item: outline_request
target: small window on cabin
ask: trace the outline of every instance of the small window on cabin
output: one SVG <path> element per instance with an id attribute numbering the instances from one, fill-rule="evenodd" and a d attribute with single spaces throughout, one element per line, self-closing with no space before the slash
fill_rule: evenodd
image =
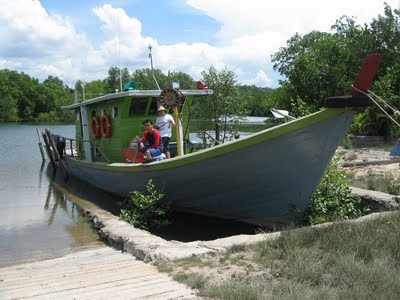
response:
<path id="1" fill-rule="evenodd" d="M 146 98 L 133 98 L 131 102 L 129 114 L 129 116 L 139 115 L 143 115 L 145 114 L 148 101 L 148 99 Z"/>
<path id="2" fill-rule="evenodd" d="M 117 118 L 118 116 L 118 107 L 113 107 L 112 112 L 112 116 L 113 118 Z"/>

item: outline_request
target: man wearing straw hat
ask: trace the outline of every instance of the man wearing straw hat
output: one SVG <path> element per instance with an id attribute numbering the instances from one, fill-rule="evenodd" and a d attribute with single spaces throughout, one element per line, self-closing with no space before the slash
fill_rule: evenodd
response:
<path id="1" fill-rule="evenodd" d="M 170 158 L 169 144 L 172 134 L 171 126 L 175 126 L 175 122 L 173 118 L 170 114 L 168 114 L 166 109 L 162 106 L 160 106 L 157 111 L 158 116 L 156 120 L 156 126 L 160 133 L 162 141 L 164 152 L 167 158 Z"/>

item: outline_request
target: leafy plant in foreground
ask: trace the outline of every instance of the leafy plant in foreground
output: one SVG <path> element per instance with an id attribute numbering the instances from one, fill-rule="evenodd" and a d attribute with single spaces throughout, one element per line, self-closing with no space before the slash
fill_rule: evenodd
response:
<path id="1" fill-rule="evenodd" d="M 307 207 L 305 214 L 305 219 L 306 223 L 311 224 L 355 218 L 366 214 L 368 210 L 368 207 L 360 208 L 358 204 L 359 197 L 351 193 L 351 190 L 347 182 L 345 174 L 338 170 L 336 160 L 334 159 L 329 166 L 326 172 Z"/>
<path id="2" fill-rule="evenodd" d="M 161 191 L 156 189 L 156 188 L 151 178 L 146 185 L 147 194 L 136 190 L 131 192 L 131 197 L 122 202 L 121 205 L 120 218 L 126 221 L 136 227 L 146 230 L 156 229 L 164 225 L 170 224 L 169 218 L 170 209 L 169 204 L 162 200 L 165 194 Z"/>

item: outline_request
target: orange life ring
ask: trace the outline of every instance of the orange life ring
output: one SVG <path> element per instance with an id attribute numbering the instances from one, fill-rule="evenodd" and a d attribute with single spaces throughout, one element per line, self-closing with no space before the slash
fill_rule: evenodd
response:
<path id="1" fill-rule="evenodd" d="M 104 113 L 101 119 L 101 122 L 100 127 L 101 133 L 104 138 L 107 138 L 111 136 L 111 121 L 107 115 L 107 114 Z"/>
<path id="2" fill-rule="evenodd" d="M 91 132 L 94 138 L 98 138 L 100 135 L 100 125 L 99 118 L 95 116 L 93 116 L 91 120 Z"/>

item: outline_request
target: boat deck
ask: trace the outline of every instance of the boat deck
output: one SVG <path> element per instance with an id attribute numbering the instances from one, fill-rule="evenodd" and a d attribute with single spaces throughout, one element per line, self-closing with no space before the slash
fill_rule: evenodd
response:
<path id="1" fill-rule="evenodd" d="M 0 299 L 144 299 L 201 299 L 196 297 L 193 290 L 173 280 L 168 275 L 158 272 L 155 266 L 136 260 L 134 256 L 106 247 L 99 249 L 86 251 L 68 255 L 60 258 L 0 268 Z"/>

